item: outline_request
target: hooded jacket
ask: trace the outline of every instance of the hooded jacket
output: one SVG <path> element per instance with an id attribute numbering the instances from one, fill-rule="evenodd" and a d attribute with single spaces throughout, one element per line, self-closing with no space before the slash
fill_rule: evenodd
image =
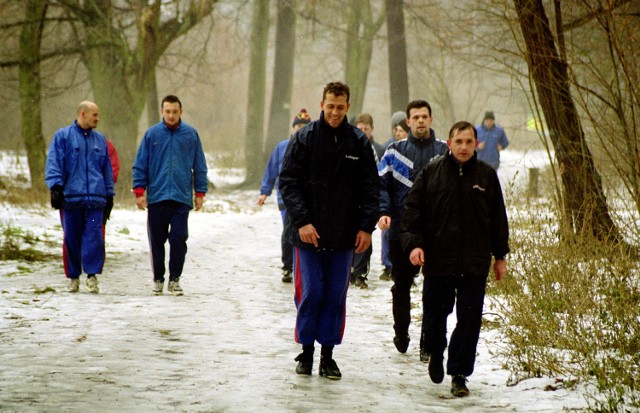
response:
<path id="1" fill-rule="evenodd" d="M 428 165 L 421 171 L 408 195 L 401 225 L 401 238 L 404 249 L 408 253 L 418 246 L 425 251 L 425 262 L 422 273 L 426 276 L 471 275 L 488 275 L 492 255 L 501 260 L 509 251 L 508 239 L 509 233 L 507 217 L 502 192 L 496 171 L 487 164 L 479 161 L 475 154 L 466 164 L 460 164 L 448 153 L 443 157 L 438 159 Z"/>
<path id="2" fill-rule="evenodd" d="M 406 140 L 396 141 L 390 144 L 378 165 L 378 173 L 380 177 L 380 207 L 379 216 L 391 216 L 391 226 L 389 230 L 389 240 L 399 240 L 399 232 L 402 213 L 406 197 L 418 174 L 429 161 L 447 152 L 448 148 L 445 142 L 436 139 L 434 132 L 431 128 L 429 139 L 418 139 L 410 132 Z"/>
<path id="3" fill-rule="evenodd" d="M 319 119 L 300 129 L 294 134 L 288 146 L 279 179 L 279 187 L 287 212 L 287 219 L 291 223 L 292 239 L 295 245 L 312 249 L 316 247 L 300 240 L 297 229 L 312 223 L 319 235 L 319 249 L 353 249 L 356 235 L 359 230 L 372 233 L 376 225 L 378 210 L 379 184 L 373 152 L 370 143 L 362 132 L 344 120 L 338 128 L 332 128 L 324 122 L 324 112 Z"/>
<path id="4" fill-rule="evenodd" d="M 92 129 L 83 129 L 75 122 L 71 125 L 60 129 L 55 133 L 48 152 L 45 171 L 45 182 L 49 189 L 59 185 L 63 188 L 64 200 L 63 209 L 88 208 L 103 208 L 106 204 L 106 198 L 115 195 L 112 169 L 105 137 L 100 133 Z"/>

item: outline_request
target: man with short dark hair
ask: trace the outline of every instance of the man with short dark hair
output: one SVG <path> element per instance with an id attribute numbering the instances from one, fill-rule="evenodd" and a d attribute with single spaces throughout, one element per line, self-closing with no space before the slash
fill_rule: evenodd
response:
<path id="1" fill-rule="evenodd" d="M 395 334 L 393 342 L 399 352 L 405 353 L 409 347 L 410 337 L 408 331 L 410 323 L 411 300 L 410 289 L 420 269 L 409 262 L 408 256 L 402 248 L 399 236 L 400 223 L 406 197 L 417 175 L 428 162 L 447 152 L 447 145 L 436 138 L 435 133 L 431 128 L 432 120 L 431 105 L 423 100 L 414 100 L 408 104 L 406 113 L 410 130 L 407 139 L 394 142 L 389 146 L 378 166 L 381 183 L 379 229 L 389 230 L 390 254 L 392 265 L 392 277 L 394 284 L 391 288 L 393 303 L 394 330 Z M 422 336 L 420 346 L 420 356 L 422 361 L 426 361 L 428 357 L 424 349 Z"/>
<path id="2" fill-rule="evenodd" d="M 148 209 L 148 233 L 151 252 L 154 284 L 153 291 L 156 295 L 162 294 L 165 278 L 165 244 L 168 239 L 170 246 L 169 273 L 168 291 L 174 295 L 183 295 L 183 291 L 179 283 L 183 269 L 187 250 L 188 226 L 188 216 L 195 203 L 196 212 L 202 208 L 205 194 L 208 188 L 207 169 L 205 157 L 199 135 L 195 129 L 181 120 L 182 108 L 180 100 L 175 95 L 168 95 L 161 101 L 161 113 L 163 120 L 147 130 L 141 142 L 133 167 L 133 188 L 138 209 Z"/>
<path id="3" fill-rule="evenodd" d="M 493 255 L 495 259 L 493 267 L 497 281 L 506 274 L 505 256 L 509 251 L 508 239 L 509 235 L 508 222 L 501 188 L 496 171 L 483 162 L 478 162 L 475 151 L 478 142 L 474 126 L 468 122 L 458 122 L 452 126 L 447 143 L 449 151 L 446 155 L 432 162 L 421 170 L 407 197 L 401 228 L 402 243 L 413 265 L 422 266 L 424 277 L 423 301 L 424 305 L 423 322 L 426 350 L 430 353 L 429 376 L 434 383 L 441 383 L 444 377 L 443 357 L 447 344 L 447 319 L 455 304 L 457 321 L 448 346 L 447 374 L 452 376 L 451 393 L 458 398 L 469 394 L 465 379 L 473 373 L 477 343 L 479 338 L 487 277 Z"/>
<path id="4" fill-rule="evenodd" d="M 334 346 L 342 343 L 346 314 L 346 302 L 352 255 L 366 250 L 371 245 L 371 234 L 375 228 L 378 207 L 379 185 L 373 151 L 365 135 L 358 129 L 347 122 L 346 115 L 349 108 L 350 89 L 344 83 L 334 82 L 325 85 L 320 106 L 322 110 L 320 117 L 295 133 L 288 146 L 280 175 L 280 189 L 287 211 L 287 227 L 294 229 L 292 235 L 295 248 L 294 270 L 295 302 L 297 310 L 295 341 L 302 345 L 303 352 L 296 357 L 298 374 L 310 375 L 312 371 L 315 341 L 322 345 L 319 370 L 320 376 L 336 380 L 342 376 L 333 356 Z"/>
<path id="5" fill-rule="evenodd" d="M 509 141 L 503 128 L 499 126 L 495 123 L 494 111 L 487 111 L 484 116 L 482 124 L 476 127 L 476 131 L 478 139 L 477 155 L 477 159 L 486 163 L 498 170 L 500 163 L 500 152 L 509 145 Z"/>

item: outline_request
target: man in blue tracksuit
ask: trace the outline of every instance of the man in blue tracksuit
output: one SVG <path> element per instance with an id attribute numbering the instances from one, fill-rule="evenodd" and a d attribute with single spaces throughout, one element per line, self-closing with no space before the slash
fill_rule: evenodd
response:
<path id="1" fill-rule="evenodd" d="M 353 253 L 365 251 L 371 243 L 371 234 L 375 228 L 378 210 L 379 185 L 374 156 L 370 143 L 362 132 L 347 122 L 346 115 L 349 108 L 349 87 L 341 82 L 332 82 L 325 86 L 321 103 L 321 117 L 294 134 L 286 152 L 280 176 L 280 189 L 286 208 L 295 247 L 294 271 L 295 299 L 297 310 L 295 341 L 302 345 L 303 351 L 297 358 L 296 373 L 310 375 L 312 371 L 314 347 L 316 341 L 322 345 L 319 374 L 330 379 L 341 379 L 341 373 L 333 358 L 333 348 L 342 342 L 346 316 L 345 309 Z"/>
<path id="2" fill-rule="evenodd" d="M 484 116 L 483 121 L 481 125 L 476 126 L 476 131 L 478 139 L 477 155 L 477 159 L 486 163 L 493 167 L 493 169 L 498 170 L 500 162 L 500 152 L 509 145 L 509 141 L 503 128 L 495 124 L 495 117 L 493 111 L 487 111 Z"/>
<path id="3" fill-rule="evenodd" d="M 51 206 L 59 210 L 64 234 L 63 255 L 65 274 L 69 278 L 68 291 L 73 292 L 79 291 L 79 279 L 83 269 L 88 275 L 86 285 L 89 292 L 98 294 L 99 290 L 96 274 L 102 273 L 105 255 L 103 225 L 111 210 L 115 193 L 112 169 L 105 137 L 95 130 L 99 121 L 99 109 L 95 103 L 83 100 L 78 107 L 78 116 L 73 124 L 57 131 L 54 136 L 49 149 L 46 163 L 45 182 L 51 192 Z"/>
<path id="4" fill-rule="evenodd" d="M 400 242 L 399 229 L 406 197 L 418 174 L 429 161 L 447 152 L 447 146 L 445 142 L 436 139 L 434 131 L 430 128 L 432 121 L 431 105 L 423 100 L 414 100 L 408 104 L 406 111 L 410 131 L 407 139 L 392 143 L 388 148 L 378 166 L 380 178 L 380 218 L 378 223 L 379 229 L 389 230 L 390 252 L 392 264 L 392 276 L 394 284 L 392 288 L 394 326 L 395 336 L 393 340 L 398 351 L 403 353 L 407 351 L 410 339 L 408 332 L 411 306 L 410 291 L 414 278 L 420 272 L 420 267 L 412 265 Z M 428 356 L 424 349 L 424 340 L 421 336 L 420 345 L 421 361 L 428 361 Z"/>
<path id="5" fill-rule="evenodd" d="M 208 184 L 206 160 L 198 133 L 194 128 L 181 121 L 182 107 L 180 100 L 175 95 L 169 95 L 162 99 L 161 110 L 163 121 L 149 128 L 142 139 L 133 167 L 133 190 L 138 208 L 143 210 L 148 207 L 148 233 L 151 251 L 154 282 L 153 293 L 162 294 L 165 278 L 165 244 L 168 238 L 170 246 L 169 273 L 168 291 L 174 295 L 182 295 L 183 291 L 179 283 L 182 273 L 187 250 L 188 226 L 188 215 L 194 204 L 196 210 L 201 210 Z"/>
<path id="6" fill-rule="evenodd" d="M 278 206 L 281 214 L 283 225 L 283 229 L 281 237 L 281 249 L 283 268 L 282 282 L 288 283 L 292 283 L 293 263 L 293 245 L 286 229 L 284 226 L 286 214 L 286 210 L 277 183 L 289 139 L 287 139 L 278 143 L 271 155 L 267 165 L 262 179 L 258 203 L 261 207 L 268 196 L 270 196 L 275 185 L 276 189 Z M 292 127 L 294 132 L 311 122 L 308 112 L 303 108 L 293 119 Z"/>

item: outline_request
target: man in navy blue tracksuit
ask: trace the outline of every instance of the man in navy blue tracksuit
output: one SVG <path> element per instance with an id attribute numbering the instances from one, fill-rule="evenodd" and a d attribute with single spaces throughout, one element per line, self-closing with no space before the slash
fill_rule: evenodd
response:
<path id="1" fill-rule="evenodd" d="M 179 282 L 182 273 L 187 250 L 188 226 L 188 216 L 195 203 L 195 210 L 201 210 L 208 183 L 206 161 L 199 135 L 195 129 L 181 120 L 182 108 L 180 100 L 175 95 L 169 95 L 162 99 L 161 110 L 163 120 L 147 130 L 141 142 L 133 167 L 133 190 L 138 208 L 143 210 L 148 207 L 148 233 L 151 250 L 154 282 L 153 292 L 158 295 L 162 294 L 165 277 L 165 244 L 168 239 L 170 246 L 169 273 L 168 291 L 174 295 L 184 295 Z"/>
<path id="2" fill-rule="evenodd" d="M 114 179 L 106 140 L 104 136 L 95 130 L 99 121 L 99 109 L 95 103 L 83 100 L 78 107 L 78 116 L 73 124 L 57 131 L 54 136 L 49 149 L 46 163 L 45 182 L 51 192 L 51 206 L 59 210 L 64 233 L 63 256 L 65 273 L 69 280 L 68 291 L 76 293 L 79 289 L 79 279 L 83 269 L 88 275 L 86 285 L 89 292 L 98 294 L 99 290 L 96 274 L 101 274 L 105 256 L 103 221 L 108 215 L 113 205 L 114 189 Z"/>
<path id="3" fill-rule="evenodd" d="M 297 358 L 296 373 L 311 375 L 315 341 L 322 345 L 319 374 L 330 379 L 341 379 L 341 373 L 333 357 L 333 347 L 341 343 L 344 331 L 346 299 L 353 253 L 359 253 L 369 248 L 378 213 L 379 182 L 374 156 L 370 143 L 362 132 L 347 122 L 346 115 L 349 108 L 349 87 L 341 82 L 332 82 L 325 86 L 321 103 L 321 117 L 294 134 L 286 152 L 280 176 L 280 189 L 287 211 L 295 249 L 294 270 L 295 302 L 297 309 L 295 340 L 302 345 L 303 351 Z"/>

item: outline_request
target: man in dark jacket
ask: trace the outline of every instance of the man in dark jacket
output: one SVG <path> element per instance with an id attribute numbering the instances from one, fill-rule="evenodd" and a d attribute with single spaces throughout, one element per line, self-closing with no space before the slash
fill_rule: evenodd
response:
<path id="1" fill-rule="evenodd" d="M 371 234 L 375 227 L 377 217 L 379 185 L 373 151 L 365 135 L 346 121 L 350 94 L 348 86 L 338 81 L 325 86 L 321 103 L 321 117 L 295 133 L 288 146 L 280 175 L 280 189 L 287 212 L 287 228 L 292 228 L 293 243 L 295 247 L 294 272 L 295 302 L 297 309 L 295 340 L 302 345 L 303 351 L 297 358 L 296 373 L 310 375 L 312 370 L 315 341 L 322 345 L 319 374 L 331 379 L 341 379 L 341 373 L 332 356 L 334 346 L 341 343 L 345 325 L 345 306 L 353 252 L 359 253 L 366 250 L 371 243 Z"/>
<path id="2" fill-rule="evenodd" d="M 496 172 L 488 164 L 478 161 L 475 151 L 478 142 L 475 128 L 470 122 L 458 122 L 451 128 L 447 142 L 450 152 L 443 157 L 429 164 L 421 171 L 407 197 L 401 228 L 402 243 L 406 251 L 410 251 L 410 260 L 413 265 L 423 266 L 424 281 L 423 300 L 424 305 L 423 320 L 426 349 L 430 353 L 429 374 L 432 382 L 441 383 L 444 377 L 443 357 L 447 343 L 446 332 L 447 318 L 456 302 L 457 325 L 451 335 L 447 363 L 447 374 L 452 376 L 452 394 L 457 397 L 469 395 L 465 379 L 473 373 L 477 342 L 479 337 L 487 276 L 493 255 L 495 276 L 498 281 L 506 274 L 505 256 L 509 251 L 508 239 L 509 235 L 508 222 L 501 187 Z"/>
<path id="3" fill-rule="evenodd" d="M 394 142 L 389 146 L 378 166 L 381 187 L 380 198 L 380 218 L 378 225 L 381 230 L 389 230 L 390 256 L 392 264 L 392 276 L 394 283 L 392 289 L 394 326 L 395 336 L 393 341 L 398 351 L 403 353 L 407 351 L 410 339 L 408 332 L 411 312 L 410 290 L 415 276 L 419 274 L 420 268 L 411 264 L 401 245 L 399 235 L 400 224 L 406 197 L 417 175 L 429 161 L 447 152 L 447 145 L 442 141 L 436 139 L 434 131 L 430 128 L 432 121 L 431 105 L 423 100 L 414 100 L 408 104 L 406 111 L 410 131 L 407 139 Z M 427 361 L 422 338 L 421 336 L 420 347 L 420 356 L 423 361 Z"/>

